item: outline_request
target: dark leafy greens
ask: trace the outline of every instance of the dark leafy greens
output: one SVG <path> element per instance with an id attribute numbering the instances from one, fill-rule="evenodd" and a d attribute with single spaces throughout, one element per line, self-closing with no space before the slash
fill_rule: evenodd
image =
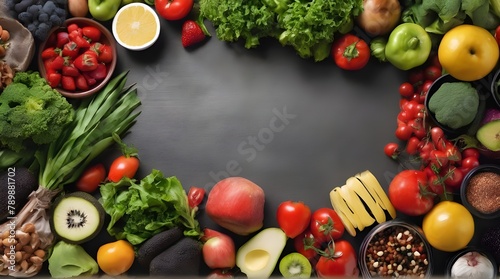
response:
<path id="1" fill-rule="evenodd" d="M 233 42 L 241 39 L 245 41 L 245 48 L 258 47 L 260 38 L 269 37 L 276 38 L 284 45 L 292 46 L 302 58 L 313 57 L 315 61 L 320 61 L 328 57 L 335 33 L 340 32 L 349 32 L 353 26 L 353 18 L 362 11 L 362 0 L 333 1 L 329 0 L 249 0 L 245 1 L 235 0 L 200 0 L 199 5 L 200 9 L 199 22 L 208 33 L 203 23 L 204 19 L 208 19 L 214 25 L 217 37 L 222 41 Z"/>
<path id="2" fill-rule="evenodd" d="M 200 235 L 199 223 L 195 218 L 195 211 L 192 211 L 189 206 L 186 193 L 179 180 L 175 177 L 164 177 L 161 171 L 157 170 L 153 170 L 149 175 L 138 181 L 132 179 L 124 178 L 116 183 L 110 182 L 105 184 L 100 187 L 100 192 L 102 196 L 101 201 L 106 212 L 112 217 L 107 229 L 109 233 L 119 239 L 127 239 L 131 244 L 136 245 L 140 244 L 146 240 L 162 231 L 178 226 L 184 228 L 184 235 L 189 236 L 196 237 Z"/>

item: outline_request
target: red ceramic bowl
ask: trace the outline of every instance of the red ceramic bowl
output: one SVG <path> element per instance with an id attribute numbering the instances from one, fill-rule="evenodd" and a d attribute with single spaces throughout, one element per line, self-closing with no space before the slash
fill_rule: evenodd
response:
<path id="1" fill-rule="evenodd" d="M 93 19 L 82 17 L 73 17 L 66 20 L 63 26 L 55 28 L 49 34 L 48 39 L 40 44 L 37 56 L 39 74 L 44 78 L 47 79 L 47 74 L 41 54 L 43 50 L 49 46 L 51 38 L 56 32 L 65 31 L 67 26 L 74 23 L 81 27 L 90 26 L 98 28 L 101 32 L 101 37 L 99 41 L 110 46 L 112 50 L 112 61 L 106 64 L 107 68 L 107 73 L 106 77 L 95 84 L 89 87 L 89 89 L 85 91 L 78 90 L 72 91 L 68 91 L 59 86 L 59 87 L 54 88 L 64 96 L 68 98 L 84 98 L 92 95 L 100 91 L 107 83 L 112 76 L 117 63 L 116 42 L 110 31 L 104 26 Z"/>

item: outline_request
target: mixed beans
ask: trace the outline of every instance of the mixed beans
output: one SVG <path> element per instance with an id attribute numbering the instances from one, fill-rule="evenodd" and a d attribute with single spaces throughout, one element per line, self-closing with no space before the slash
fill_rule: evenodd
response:
<path id="1" fill-rule="evenodd" d="M 420 236 L 412 230 L 403 226 L 396 225 L 384 229 L 373 236 L 367 247 L 365 262 L 372 277 L 386 276 L 397 277 L 418 277 L 422 278 L 426 276 L 429 266 L 428 252 L 424 243 Z"/>

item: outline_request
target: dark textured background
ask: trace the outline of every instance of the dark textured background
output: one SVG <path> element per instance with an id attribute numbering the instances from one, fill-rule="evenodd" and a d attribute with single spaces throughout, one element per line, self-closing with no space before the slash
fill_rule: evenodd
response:
<path id="1" fill-rule="evenodd" d="M 157 43 L 145 51 L 135 52 L 119 47 L 116 73 L 129 69 L 128 82 L 137 84 L 142 103 L 142 114 L 123 141 L 138 148 L 141 165 L 137 178 L 142 178 L 155 169 L 161 170 L 165 175 L 178 177 L 186 189 L 193 185 L 205 188 L 208 193 L 216 181 L 227 176 L 242 176 L 255 182 L 265 190 L 266 198 L 264 227 L 277 226 L 275 212 L 280 202 L 287 200 L 302 200 L 314 210 L 323 207 L 330 207 L 329 192 L 336 186 L 344 186 L 346 178 L 369 169 L 386 189 L 392 177 L 402 169 L 397 163 L 384 155 L 383 150 L 385 144 L 396 139 L 394 135 L 399 98 L 398 87 L 406 79 L 406 73 L 386 64 L 373 60 L 363 70 L 352 72 L 340 70 L 330 58 L 319 63 L 298 57 L 292 47 L 282 47 L 275 39 L 263 40 L 260 47 L 248 51 L 239 43 L 228 44 L 220 41 L 214 36 L 203 45 L 191 50 L 183 49 L 180 39 L 180 24 L 161 20 L 161 33 Z M 202 226 L 217 229 L 234 236 L 238 246 L 249 238 L 235 236 L 215 225 L 204 213 L 202 204 L 198 217 Z M 435 275 L 443 275 L 445 263 L 453 254 L 434 251 Z M 84 245 L 92 256 L 100 245 L 113 239 L 103 233 L 98 239 Z M 357 250 L 361 242 L 372 226 L 359 233 L 355 238 L 345 234 Z M 291 114 L 285 122 L 276 121 L 279 129 L 272 132 L 270 124 L 280 114 Z M 119 154 L 118 150 L 111 150 L 100 158 L 108 163 Z M 144 271 L 136 264 L 129 273 L 135 275 L 145 275 Z M 477 236 L 485 226 L 498 224 L 478 221 Z M 420 226 L 421 218 L 409 218 L 398 216 Z M 285 251 L 292 251 L 292 245 L 289 241 Z M 204 267 L 201 274 L 208 273 Z M 477 238 L 471 244 L 477 244 Z"/>

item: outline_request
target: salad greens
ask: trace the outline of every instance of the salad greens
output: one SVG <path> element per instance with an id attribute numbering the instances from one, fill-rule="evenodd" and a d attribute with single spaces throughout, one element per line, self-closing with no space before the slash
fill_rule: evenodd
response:
<path id="1" fill-rule="evenodd" d="M 175 177 L 165 177 L 160 170 L 153 170 L 150 174 L 139 181 L 125 177 L 118 182 L 108 182 L 100 186 L 101 199 L 100 200 L 105 210 L 111 217 L 107 230 L 110 234 L 118 239 L 126 239 L 133 245 L 137 245 L 162 231 L 178 226 L 184 229 L 184 235 L 188 236 L 197 237 L 201 234 L 198 221 L 195 218 L 196 211 L 191 210 L 188 203 L 187 195 L 179 180 Z"/>
<path id="2" fill-rule="evenodd" d="M 99 267 L 97 263 L 80 245 L 70 244 L 63 241 L 59 241 L 54 246 L 51 254 L 48 260 L 48 267 L 51 277 L 56 278 L 64 278 L 82 276 L 88 276 L 97 274 L 99 271 Z"/>
<path id="3" fill-rule="evenodd" d="M 424 27 L 427 32 L 441 35 L 453 28 L 464 23 L 469 22 L 473 24 L 489 30 L 494 30 L 500 23 L 500 15 L 495 8 L 499 4 L 494 4 L 496 0 L 423 0 L 407 0 L 405 4 L 406 8 L 402 14 L 402 21 L 416 23 Z"/>
<path id="4" fill-rule="evenodd" d="M 260 38 L 269 37 L 278 39 L 282 45 L 291 45 L 302 58 L 313 57 L 315 61 L 320 61 L 329 56 L 331 45 L 337 32 L 344 33 L 350 31 L 353 27 L 353 19 L 362 11 L 363 1 L 359 0 L 334 1 L 328 0 L 249 0 L 245 1 L 227 0 L 199 0 L 200 13 L 198 21 L 204 30 L 207 30 L 203 23 L 204 19 L 208 19 L 214 25 L 217 37 L 221 40 L 229 42 L 234 42 L 240 39 L 245 40 L 245 48 L 258 47 Z"/>

